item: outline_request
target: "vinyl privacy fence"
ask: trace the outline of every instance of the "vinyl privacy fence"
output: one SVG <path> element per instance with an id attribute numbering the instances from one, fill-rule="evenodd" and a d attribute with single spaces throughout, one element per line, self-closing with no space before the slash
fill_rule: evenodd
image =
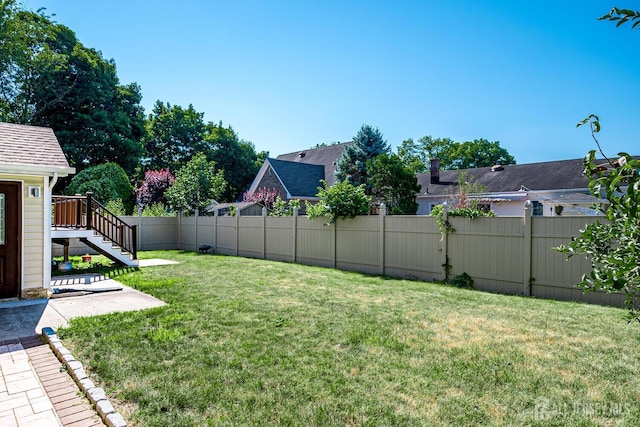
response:
<path id="1" fill-rule="evenodd" d="M 406 278 L 434 281 L 445 280 L 445 265 L 450 266 L 449 278 L 465 273 L 472 277 L 475 288 L 488 291 L 553 299 L 582 301 L 622 307 L 625 295 L 594 292 L 585 294 L 574 286 L 591 267 L 584 257 L 575 257 L 567 261 L 565 256 L 551 249 L 567 242 L 596 217 L 533 217 L 528 209 L 524 217 L 503 217 L 470 219 L 454 217 L 448 219 L 455 231 L 442 237 L 434 216 L 362 216 L 328 225 L 321 219 L 311 220 L 304 216 L 277 217 L 259 216 L 231 216 L 158 218 L 137 216 L 122 217 L 128 223 L 138 225 L 138 250 L 178 249 L 194 251 L 203 245 L 209 245 L 219 254 L 283 261 Z"/>

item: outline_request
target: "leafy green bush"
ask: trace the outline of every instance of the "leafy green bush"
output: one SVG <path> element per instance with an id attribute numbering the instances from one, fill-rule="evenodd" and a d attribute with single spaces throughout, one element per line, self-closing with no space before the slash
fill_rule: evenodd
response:
<path id="1" fill-rule="evenodd" d="M 121 199 L 117 199 L 113 200 L 110 200 L 105 206 L 108 211 L 117 216 L 121 216 L 126 215 L 125 208 L 123 203 Z"/>
<path id="2" fill-rule="evenodd" d="M 342 219 L 353 218 L 358 215 L 364 215 L 368 213 L 371 199 L 365 193 L 365 188 L 364 184 L 357 186 L 352 185 L 346 181 L 338 182 L 334 185 L 329 187 L 326 182 L 322 179 L 323 187 L 319 187 L 319 191 L 316 196 L 321 200 L 317 204 L 307 207 L 307 216 L 312 219 L 323 216 L 330 218 L 329 224 L 335 223 L 337 219 L 342 218 Z"/>
<path id="3" fill-rule="evenodd" d="M 591 273 L 584 275 L 578 285 L 587 290 L 603 290 L 609 292 L 624 292 L 627 298 L 626 303 L 630 310 L 631 318 L 640 320 L 640 208 L 640 160 L 635 159 L 626 153 L 620 153 L 620 158 L 605 165 L 600 161 L 596 161 L 594 149 L 584 158 L 585 174 L 589 179 L 590 193 L 596 197 L 604 196 L 609 203 L 599 203 L 598 210 L 606 217 L 605 221 L 597 220 L 587 225 L 578 237 L 573 237 L 569 245 L 562 245 L 554 249 L 566 254 L 568 258 L 577 255 L 584 255 L 591 263 Z"/>
<path id="4" fill-rule="evenodd" d="M 301 203 L 299 199 L 294 199 L 287 201 L 278 196 L 274 202 L 271 211 L 270 216 L 292 216 L 294 208 L 300 209 Z"/>
<path id="5" fill-rule="evenodd" d="M 73 195 L 78 194 L 83 195 L 87 192 L 92 192 L 95 200 L 104 205 L 113 200 L 121 200 L 126 213 L 131 213 L 134 205 L 133 187 L 130 182 L 125 172 L 120 166 L 115 163 L 106 163 L 85 169 L 73 178 L 70 183 L 64 191 L 65 195 Z"/>
<path id="6" fill-rule="evenodd" d="M 494 217 L 497 215 L 492 211 L 487 211 L 480 209 L 465 207 L 459 208 L 447 212 L 449 217 L 465 217 L 470 219 L 474 219 L 480 217 Z M 433 207 L 430 216 L 435 216 L 439 229 L 442 234 L 455 232 L 455 228 L 452 227 L 448 220 L 444 220 L 444 211 L 443 205 L 438 205 Z"/>
<path id="7" fill-rule="evenodd" d="M 169 212 L 167 206 L 160 202 L 157 202 L 150 205 L 144 207 L 142 211 L 142 216 L 155 217 L 168 217 L 175 216 L 175 213 Z"/>
<path id="8" fill-rule="evenodd" d="M 458 288 L 473 289 L 473 287 L 474 281 L 470 275 L 465 272 L 463 272 L 463 273 L 456 276 L 451 279 L 450 283 Z"/>

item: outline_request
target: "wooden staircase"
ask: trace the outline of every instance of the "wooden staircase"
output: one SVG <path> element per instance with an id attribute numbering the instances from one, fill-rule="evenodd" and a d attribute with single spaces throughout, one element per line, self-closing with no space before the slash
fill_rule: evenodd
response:
<path id="1" fill-rule="evenodd" d="M 117 263 L 128 266 L 138 266 L 137 251 L 137 232 L 135 224 L 131 227 L 92 198 L 92 193 L 87 193 L 86 196 L 52 196 L 53 213 L 52 218 L 52 242 L 68 246 L 69 239 L 77 238 L 83 243 Z"/>

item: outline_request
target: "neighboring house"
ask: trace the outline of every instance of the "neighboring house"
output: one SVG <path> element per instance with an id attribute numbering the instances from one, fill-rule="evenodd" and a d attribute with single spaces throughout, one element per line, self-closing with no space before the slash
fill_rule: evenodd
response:
<path id="1" fill-rule="evenodd" d="M 322 186 L 321 180 L 325 180 L 329 186 L 335 184 L 335 175 L 337 162 L 342 156 L 345 145 L 351 143 L 342 143 L 280 155 L 276 158 L 270 158 L 266 159 L 249 189 L 247 194 L 252 194 L 260 188 L 274 189 L 280 193 L 285 200 L 298 199 L 309 202 L 317 202 L 318 187 Z"/>
<path id="2" fill-rule="evenodd" d="M 493 211 L 499 216 L 523 216 L 525 200 L 533 201 L 533 214 L 545 216 L 570 215 L 594 215 L 598 212 L 591 208 L 598 199 L 590 195 L 587 178 L 583 173 L 584 168 L 583 159 L 566 160 L 525 164 L 487 167 L 457 171 L 439 170 L 434 164 L 430 173 L 418 174 L 418 180 L 421 187 L 421 193 L 417 195 L 418 214 L 429 214 L 434 206 L 453 199 L 453 196 L 459 193 L 458 172 L 466 173 L 469 180 L 484 186 L 486 192 L 468 197 L 478 200 L 481 205 Z"/>
<path id="3" fill-rule="evenodd" d="M 276 160 L 323 166 L 324 170 L 324 179 L 329 186 L 335 185 L 336 180 L 335 176 L 338 160 L 342 157 L 346 145 L 353 144 L 350 142 L 345 143 L 341 143 L 290 153 L 277 156 Z"/>
<path id="4" fill-rule="evenodd" d="M 231 215 L 231 208 L 235 206 L 235 214 L 241 216 L 258 216 L 262 215 L 262 205 L 256 202 L 236 202 L 234 203 L 214 203 L 206 209 L 206 213 L 212 213 L 217 210 L 219 216 L 226 216 Z"/>
<path id="5" fill-rule="evenodd" d="M 75 169 L 70 167 L 52 130 L 47 128 L 0 123 L 0 299 L 46 297 L 50 283 L 52 259 L 51 254 L 51 190 L 59 178 L 75 173 Z"/>

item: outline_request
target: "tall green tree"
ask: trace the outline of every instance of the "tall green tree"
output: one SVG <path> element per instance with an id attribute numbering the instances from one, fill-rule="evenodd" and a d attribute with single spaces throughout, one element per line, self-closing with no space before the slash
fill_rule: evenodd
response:
<path id="1" fill-rule="evenodd" d="M 381 132 L 376 128 L 364 124 L 353 138 L 353 144 L 346 145 L 342 157 L 338 160 L 336 174 L 337 181 L 346 181 L 352 185 L 356 186 L 368 184 L 367 165 L 367 161 L 383 153 L 389 153 L 390 149 Z"/>
<path id="2" fill-rule="evenodd" d="M 222 196 L 222 200 L 229 201 L 235 201 L 249 186 L 255 177 L 261 165 L 258 162 L 258 156 L 252 143 L 247 141 L 241 140 L 231 126 L 225 128 L 221 122 L 217 124 L 208 123 L 206 126 L 205 141 L 207 145 L 208 155 L 209 160 L 213 160 L 218 166 L 224 170 L 225 175 L 225 179 L 228 184 L 227 188 Z"/>
<path id="3" fill-rule="evenodd" d="M 224 192 L 227 184 L 224 179 L 224 172 L 218 169 L 214 161 L 208 161 L 204 153 L 197 153 L 193 158 L 177 171 L 175 179 L 172 186 L 165 192 L 165 196 L 171 207 L 178 211 L 192 213 L 197 209 L 201 212 L 214 200 L 219 198 Z"/>
<path id="4" fill-rule="evenodd" d="M 21 9 L 15 0 L 1 0 L 0 5 L 0 76 L 0 119 L 9 122 L 28 124 L 41 113 L 35 105 L 43 85 L 38 83 L 45 79 L 49 85 L 49 91 L 57 101 L 61 99 L 70 91 L 68 82 L 52 82 L 49 73 L 67 68 L 67 54 L 76 41 L 65 27 L 53 25 L 43 13 L 32 13 Z"/>
<path id="5" fill-rule="evenodd" d="M 410 138 L 409 139 L 403 140 L 397 148 L 397 155 L 401 159 L 402 163 L 414 173 L 422 173 L 429 170 L 429 159 L 426 151 L 420 148 L 420 141 L 417 142 Z"/>
<path id="6" fill-rule="evenodd" d="M 409 168 L 404 165 L 402 160 L 398 155 L 384 153 L 368 161 L 367 166 L 367 172 L 369 176 L 369 182 L 373 199 L 378 203 L 384 203 L 391 214 L 415 215 L 419 206 L 416 201 L 416 196 L 420 191 L 420 187 L 418 183 L 416 174 Z"/>
<path id="7" fill-rule="evenodd" d="M 207 153 L 208 149 L 205 140 L 205 123 L 203 119 L 204 113 L 197 112 L 191 104 L 186 108 L 157 100 L 152 111 L 148 116 L 145 126 L 146 132 L 144 138 L 145 151 L 144 166 L 148 169 L 155 170 L 168 168 L 172 171 L 176 171 L 186 165 L 196 153 Z"/>
<path id="8" fill-rule="evenodd" d="M 430 159 L 436 158 L 440 159 L 440 168 L 450 170 L 467 169 L 493 166 L 498 164 L 503 165 L 516 164 L 515 158 L 509 154 L 507 150 L 501 147 L 498 141 L 489 141 L 483 138 L 461 143 L 453 141 L 449 138 L 435 139 L 427 136 L 422 138 L 424 147 Z"/>
<path id="9" fill-rule="evenodd" d="M 0 26 L 1 37 L 0 50 L 0 119 L 11 122 L 52 127 L 71 165 L 79 171 L 87 167 L 111 161 L 118 163 L 129 174 L 133 173 L 142 154 L 143 116 L 140 89 L 136 84 L 121 85 L 117 76 L 115 64 L 112 60 L 105 60 L 100 52 L 83 46 L 69 28 L 53 22 L 41 12 L 33 12 L 21 9 L 12 1 L 4 1 L 0 10 L 4 21 Z"/>
<path id="10" fill-rule="evenodd" d="M 146 123 L 146 134 L 144 139 L 146 150 L 144 167 L 149 169 L 168 168 L 175 172 L 191 160 L 195 153 L 204 153 L 208 161 L 214 161 L 219 169 L 224 170 L 225 180 L 228 184 L 223 194 L 220 196 L 221 200 L 235 201 L 250 184 L 261 166 L 262 162 L 258 163 L 258 156 L 252 143 L 240 139 L 231 126 L 224 127 L 222 123 L 203 122 L 204 113 L 196 111 L 191 104 L 186 108 L 157 101 Z"/>

